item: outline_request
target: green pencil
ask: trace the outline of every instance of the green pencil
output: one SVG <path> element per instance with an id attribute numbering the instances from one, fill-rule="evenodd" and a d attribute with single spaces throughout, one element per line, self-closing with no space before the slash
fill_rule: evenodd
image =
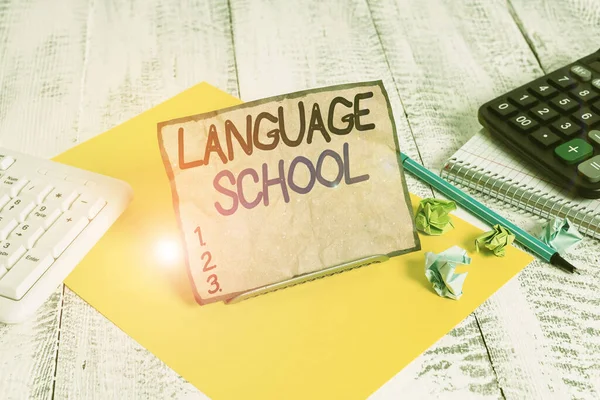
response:
<path id="1" fill-rule="evenodd" d="M 498 224 L 505 227 L 513 233 L 517 241 L 544 260 L 570 273 L 577 272 L 576 268 L 566 260 L 555 250 L 541 241 L 490 209 L 461 190 L 446 181 L 436 174 L 430 171 L 404 154 L 400 153 L 401 159 L 404 169 L 431 186 L 435 189 L 460 205 L 472 214 L 491 225 Z"/>

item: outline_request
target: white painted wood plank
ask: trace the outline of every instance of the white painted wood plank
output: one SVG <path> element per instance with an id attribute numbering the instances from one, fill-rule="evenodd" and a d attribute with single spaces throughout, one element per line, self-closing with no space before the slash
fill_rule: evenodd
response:
<path id="1" fill-rule="evenodd" d="M 80 35 L 85 29 L 88 4 L 84 1 L 66 1 L 49 6 L 49 2 L 39 1 L 0 3 L 0 145 L 42 156 L 52 155 L 71 146 L 78 120 L 77 113 L 80 95 L 79 86 L 83 68 L 83 54 L 84 42 Z M 1 399 L 52 398 L 62 291 L 62 286 L 51 297 L 28 321 L 19 325 L 0 325 L 0 395 Z"/>
<path id="2" fill-rule="evenodd" d="M 112 2 L 96 2 L 90 12 L 88 23 L 85 77 L 82 81 L 80 110 L 81 120 L 77 132 L 77 140 L 84 140 L 118 124 L 202 81 L 206 81 L 234 95 L 237 91 L 227 3 L 219 0 L 174 2 L 152 1 Z M 203 394 L 176 374 L 148 351 L 140 346 L 66 288 L 62 320 L 56 382 L 56 398 L 88 398 L 92 399 L 123 398 L 205 398 Z"/>
<path id="3" fill-rule="evenodd" d="M 391 0 L 382 2 L 371 2 L 373 15 L 414 133 L 426 165 L 438 170 L 447 158 L 480 128 L 476 118 L 478 108 L 485 101 L 544 74 L 515 22 L 511 23 L 512 11 L 504 1 L 458 2 L 429 0 L 417 3 Z M 599 354 L 598 347 L 598 303 L 599 295 L 597 262 L 599 251 L 592 249 L 572 258 L 587 275 L 569 276 L 543 263 L 535 262 L 475 312 L 504 395 L 510 398 L 597 398 Z M 538 221 L 524 213 L 488 200 L 489 205 L 520 225 L 530 227 Z M 524 1 L 531 10 L 548 8 L 552 4 L 556 13 L 561 15 L 562 1 L 533 5 Z M 563 26 L 555 29 L 572 32 L 575 28 Z M 551 41 L 552 34 L 539 42 L 545 44 Z"/>
<path id="4" fill-rule="evenodd" d="M 404 111 L 371 17 L 370 11 L 365 1 L 325 2 L 313 1 L 277 3 L 266 1 L 232 1 L 232 15 L 240 91 L 244 101 L 292 91 L 335 84 L 367 80 L 382 79 L 388 91 L 396 122 L 402 149 L 416 159 L 420 158 L 404 115 Z M 419 358 L 418 368 L 410 368 L 405 375 L 411 394 L 417 397 L 458 395 L 470 397 L 499 398 L 500 394 L 486 351 L 473 318 L 469 317 L 461 326 Z M 431 192 L 409 177 L 410 190 L 422 196 L 430 196 Z"/>

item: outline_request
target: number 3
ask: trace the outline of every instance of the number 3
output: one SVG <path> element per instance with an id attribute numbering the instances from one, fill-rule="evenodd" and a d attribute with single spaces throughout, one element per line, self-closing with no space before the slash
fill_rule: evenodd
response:
<path id="1" fill-rule="evenodd" d="M 562 130 L 563 129 L 564 130 L 565 129 L 569 129 L 567 128 L 571 127 L 571 123 L 569 122 L 567 122 L 565 123 L 560 126 Z"/>
<path id="2" fill-rule="evenodd" d="M 216 292 L 221 290 L 218 281 L 217 275 L 215 274 L 211 274 L 207 279 L 207 284 L 208 282 L 211 286 L 208 291 L 209 294 L 215 294 Z"/>

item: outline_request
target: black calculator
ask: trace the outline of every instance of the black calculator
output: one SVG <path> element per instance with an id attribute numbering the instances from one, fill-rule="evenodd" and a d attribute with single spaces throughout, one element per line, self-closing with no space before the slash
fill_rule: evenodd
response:
<path id="1" fill-rule="evenodd" d="M 600 49 L 596 52 L 484 104 L 479 110 L 478 119 L 485 128 L 545 174 L 555 183 L 582 197 L 591 198 L 600 198 Z"/>

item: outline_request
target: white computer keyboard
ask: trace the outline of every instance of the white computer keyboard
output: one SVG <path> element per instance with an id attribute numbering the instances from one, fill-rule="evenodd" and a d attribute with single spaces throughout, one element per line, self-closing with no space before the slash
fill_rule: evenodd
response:
<path id="1" fill-rule="evenodd" d="M 119 180 L 44 159 L 0 148 L 0 322 L 9 323 L 20 322 L 32 314 L 56 289 L 126 208 L 134 194 L 128 184 Z"/>

